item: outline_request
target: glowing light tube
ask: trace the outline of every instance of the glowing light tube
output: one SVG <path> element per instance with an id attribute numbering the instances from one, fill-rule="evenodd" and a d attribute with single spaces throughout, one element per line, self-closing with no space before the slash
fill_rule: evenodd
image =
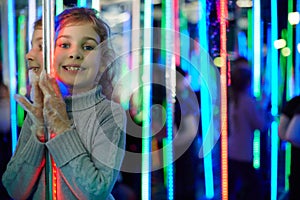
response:
<path id="1" fill-rule="evenodd" d="M 244 57 L 247 58 L 247 40 L 245 32 L 241 31 L 238 34 L 238 49 L 239 55 Z"/>
<path id="2" fill-rule="evenodd" d="M 261 15 L 260 0 L 254 0 L 253 10 L 252 14 L 253 20 L 252 26 L 253 24 L 253 40 L 251 41 L 253 46 L 253 63 L 252 67 L 253 71 L 253 93 L 256 98 L 260 98 L 261 96 L 261 79 L 260 81 L 261 75 L 261 50 L 262 52 L 261 46 L 262 42 L 261 31 L 262 31 L 261 26 Z M 260 165 L 260 132 L 259 130 L 255 130 L 254 134 L 253 145 L 254 145 L 253 152 L 254 157 L 253 158 L 253 166 L 255 169 L 259 169 Z"/>
<path id="3" fill-rule="evenodd" d="M 298 49 L 295 53 L 295 95 L 300 95 L 300 62 L 300 24 L 299 22 L 296 26 L 295 35 L 296 35 L 295 42 L 295 47 L 298 47 Z M 300 0 L 297 0 L 296 7 L 296 11 L 300 13 Z"/>
<path id="4" fill-rule="evenodd" d="M 210 100 L 210 95 L 208 89 L 206 85 L 205 80 L 201 80 L 200 93 L 201 104 L 206 106 L 202 106 L 200 110 L 201 112 L 201 120 L 203 137 L 203 141 L 204 153 L 203 152 L 204 159 L 204 165 L 205 187 L 206 198 L 210 199 L 214 197 L 214 185 L 213 176 L 212 161 L 212 157 L 211 148 L 212 144 L 207 144 L 212 142 L 214 134 L 210 132 L 209 126 L 211 122 L 211 114 L 213 109 Z M 200 45 L 200 50 L 205 52 L 200 52 L 200 56 L 204 53 L 208 53 L 209 49 L 208 48 L 208 44 L 206 8 L 206 0 L 199 0 L 198 4 L 199 8 L 199 12 L 198 14 L 200 19 L 198 22 L 198 33 Z M 209 58 L 206 56 L 201 56 L 201 69 L 200 73 L 202 74 L 202 77 L 209 77 L 209 68 L 211 67 L 209 64 Z"/>
<path id="5" fill-rule="evenodd" d="M 221 116 L 221 178 L 222 200 L 228 200 L 228 138 L 228 130 L 227 101 L 227 67 L 226 63 L 227 63 L 226 36 L 226 22 L 228 11 L 227 4 L 227 0 L 220 0 L 220 46 L 221 68 L 220 74 L 221 90 L 221 112 L 220 110 Z"/>
<path id="6" fill-rule="evenodd" d="M 87 5 L 87 1 L 85 0 L 78 0 L 77 2 L 77 6 L 80 7 L 86 7 Z"/>
<path id="7" fill-rule="evenodd" d="M 294 86 L 293 67 L 294 69 L 293 62 L 294 49 L 293 44 L 294 41 L 293 36 L 293 25 L 291 25 L 288 21 L 287 26 L 287 47 L 290 49 L 291 53 L 287 56 L 287 60 L 286 81 L 286 99 L 289 100 L 294 96 Z M 293 4 L 294 0 L 289 0 L 288 3 L 288 13 L 294 12 L 293 11 Z M 299 68 L 299 66 L 295 66 L 298 68 Z"/>
<path id="8" fill-rule="evenodd" d="M 36 1 L 30 0 L 28 0 L 28 49 L 31 49 L 31 38 L 34 30 L 34 26 L 33 26 L 36 19 Z"/>
<path id="9" fill-rule="evenodd" d="M 17 109 L 16 102 L 14 98 L 14 96 L 16 93 L 17 88 L 16 83 L 17 82 L 16 77 L 16 51 L 15 47 L 16 47 L 15 41 L 16 37 L 15 32 L 16 34 L 15 27 L 15 2 L 16 1 L 12 0 L 11 1 L 7 1 L 7 17 L 9 22 L 8 25 L 8 58 L 9 74 L 10 80 L 9 78 L 10 98 L 10 103 L 11 121 L 11 125 L 12 147 L 12 152 L 14 152 L 16 148 L 17 142 Z"/>
<path id="10" fill-rule="evenodd" d="M 260 11 L 261 13 L 260 4 L 260 0 L 254 0 L 253 11 L 253 24 L 252 22 L 253 28 L 253 76 L 254 96 L 256 97 L 260 97 L 261 90 L 260 87 L 261 67 L 261 19 Z"/>
<path id="11" fill-rule="evenodd" d="M 144 0 L 144 31 L 143 29 L 144 38 L 143 49 L 144 47 L 143 56 L 142 82 L 143 86 L 143 101 L 142 108 L 143 112 L 142 135 L 142 165 L 141 190 L 142 200 L 150 200 L 151 198 L 151 153 L 151 126 L 150 122 L 151 110 L 151 101 L 152 103 L 151 96 L 152 90 L 151 86 L 152 78 L 152 66 L 151 62 L 152 58 L 152 49 L 151 51 L 153 37 L 152 34 L 152 20 L 153 22 L 152 16 L 153 6 L 151 0 Z"/>
<path id="12" fill-rule="evenodd" d="M 278 115 L 278 53 L 277 49 L 275 49 L 273 45 L 274 43 L 278 38 L 278 29 L 277 6 L 277 0 L 272 0 L 271 3 L 271 41 L 272 45 L 271 52 L 272 67 L 271 72 L 272 70 L 271 87 L 271 113 L 274 117 Z M 271 180 L 271 200 L 276 200 L 277 198 L 277 180 L 278 158 L 278 125 L 276 121 L 274 121 L 271 125 Z"/>
<path id="13" fill-rule="evenodd" d="M 169 200 L 174 200 L 174 191 L 173 166 L 172 162 L 173 158 L 173 150 L 172 146 L 173 136 L 173 102 L 175 102 L 175 95 L 176 91 L 175 86 L 176 83 L 175 70 L 174 43 L 174 32 L 175 34 L 173 19 L 174 13 L 172 0 L 164 0 L 165 12 L 165 30 L 161 30 L 165 33 L 166 61 L 165 79 L 166 83 L 166 93 L 167 103 L 166 107 L 167 113 L 166 117 L 167 117 L 166 121 L 167 133 L 166 144 L 167 142 L 166 149 L 166 155 L 167 163 L 166 167 L 167 177 L 167 194 Z"/>
<path id="14" fill-rule="evenodd" d="M 101 10 L 101 6 L 100 1 L 102 0 L 92 0 L 92 8 L 93 8 L 100 12 Z M 133 0 L 132 4 L 137 3 L 136 0 Z M 134 12 L 133 9 L 132 12 Z M 133 14 L 132 17 L 134 16 Z"/>
<path id="15" fill-rule="evenodd" d="M 25 46 L 26 40 L 26 30 L 25 23 L 26 17 L 22 14 L 18 16 L 18 36 L 17 43 L 18 71 L 18 82 L 17 80 L 18 88 L 18 93 L 22 95 L 26 95 L 26 65 L 25 60 L 26 44 Z M 23 123 L 25 114 L 24 110 L 18 103 L 17 108 L 17 123 L 19 127 L 21 127 Z"/>
<path id="16" fill-rule="evenodd" d="M 43 0 L 42 4 L 43 12 L 42 19 L 43 25 L 43 59 L 44 67 L 48 74 L 53 74 L 51 67 L 53 63 L 54 45 L 54 1 L 44 0 Z M 46 182 L 47 189 L 46 187 L 46 198 L 49 199 L 55 199 L 56 197 L 55 193 L 53 189 L 55 189 L 55 187 L 53 187 L 53 172 L 52 167 L 51 156 L 47 150 L 46 148 L 45 152 L 46 162 L 45 166 Z M 45 134 L 46 141 L 50 140 L 50 133 L 46 129 Z"/>
<path id="17" fill-rule="evenodd" d="M 64 9 L 63 1 L 61 0 L 56 0 L 55 5 L 56 9 L 55 7 L 56 10 L 55 11 L 56 15 L 60 14 Z"/>

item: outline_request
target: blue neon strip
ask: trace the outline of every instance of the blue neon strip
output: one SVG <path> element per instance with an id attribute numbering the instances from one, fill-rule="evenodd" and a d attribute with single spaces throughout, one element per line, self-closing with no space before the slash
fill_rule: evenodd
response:
<path id="1" fill-rule="evenodd" d="M 212 106 L 208 89 L 206 84 L 210 84 L 205 81 L 208 80 L 209 72 L 209 61 L 207 56 L 201 56 L 201 64 L 202 64 L 200 72 L 204 78 L 204 80 L 201 80 L 201 87 L 200 91 L 201 104 L 206 106 L 202 106 L 201 111 L 201 120 L 203 137 L 204 159 L 204 167 L 205 183 L 205 187 L 206 197 L 210 199 L 214 197 L 214 186 L 212 165 L 212 161 L 211 148 L 212 144 L 210 144 L 213 134 L 210 130 L 209 126 L 212 122 Z M 198 30 L 200 46 L 200 55 L 208 52 L 208 41 L 207 28 L 206 5 L 206 0 L 199 0 L 199 11 L 198 16 L 202 16 L 198 23 Z"/>
<path id="2" fill-rule="evenodd" d="M 167 188 L 168 198 L 169 200 L 173 200 L 174 198 L 174 193 L 173 166 L 172 162 L 173 158 L 173 151 L 172 146 L 173 136 L 173 102 L 172 91 L 171 90 L 171 94 L 167 93 L 167 125 L 166 123 L 167 129 L 167 155 L 166 153 L 167 159 Z M 166 85 L 171 87 L 173 91 L 174 88 L 175 91 L 175 87 L 173 88 L 172 84 L 172 75 L 171 77 L 172 72 L 174 66 L 172 66 L 172 53 L 174 50 L 174 45 L 173 47 L 174 41 L 174 32 L 170 30 L 174 30 L 173 22 L 172 5 L 173 5 L 171 0 L 165 0 L 165 17 L 166 21 L 165 28 L 166 26 L 165 34 L 166 38 L 165 42 L 166 50 L 166 73 L 168 73 L 170 78 L 165 80 L 167 81 Z"/>
<path id="3" fill-rule="evenodd" d="M 240 31 L 238 34 L 238 49 L 239 55 L 244 57 L 247 58 L 247 40 L 246 35 L 244 31 Z"/>
<path id="4" fill-rule="evenodd" d="M 77 6 L 80 7 L 86 7 L 87 5 L 87 1 L 85 0 L 78 0 L 77 2 Z"/>
<path id="5" fill-rule="evenodd" d="M 271 113 L 274 117 L 278 115 L 278 53 L 277 49 L 275 49 L 273 45 L 274 41 L 278 39 L 278 29 L 277 6 L 277 0 L 272 0 L 271 3 L 271 42 L 272 46 L 271 51 L 272 63 L 272 67 L 271 72 L 272 70 L 271 87 Z M 271 181 L 271 200 L 276 200 L 277 198 L 277 184 L 278 152 L 278 126 L 276 121 L 274 121 L 271 126 Z"/>
<path id="6" fill-rule="evenodd" d="M 168 102 L 167 105 L 167 144 L 166 148 L 167 152 L 166 156 L 167 160 L 167 178 L 168 198 L 169 200 L 173 200 L 174 198 L 174 185 L 173 174 L 174 176 L 173 167 L 172 161 L 173 159 L 173 153 L 172 144 L 171 146 L 173 139 L 173 117 L 172 118 L 173 112 L 173 108 L 172 102 Z"/>
<path id="7" fill-rule="evenodd" d="M 15 151 L 17 143 L 17 109 L 16 102 L 14 98 L 17 89 L 16 84 L 16 51 L 15 46 L 16 48 L 15 23 L 15 11 L 14 7 L 16 1 L 12 0 L 11 1 L 7 1 L 7 5 L 8 19 L 9 23 L 8 24 L 8 46 L 11 48 L 8 48 L 9 54 L 8 52 L 9 62 L 9 66 L 10 86 L 10 102 L 11 120 L 12 152 L 14 152 Z"/>
<path id="8" fill-rule="evenodd" d="M 56 0 L 55 4 L 55 8 L 56 10 L 55 11 L 56 15 L 60 14 L 64 9 L 63 1 L 61 0 Z"/>
<path id="9" fill-rule="evenodd" d="M 143 77 L 142 79 L 145 85 L 149 85 L 148 87 L 146 86 L 143 87 L 143 111 L 142 140 L 142 160 L 141 195 L 143 200 L 151 200 L 151 159 L 150 155 L 151 149 L 151 127 L 150 123 L 151 119 L 150 120 L 151 112 L 151 95 L 152 91 L 151 84 L 152 70 L 151 62 L 152 56 L 152 49 L 151 51 L 152 43 L 152 16 L 153 6 L 151 0 L 144 0 L 144 41 L 143 64 Z"/>
<path id="10" fill-rule="evenodd" d="M 277 181 L 278 161 L 278 123 L 275 121 L 273 121 L 271 125 L 271 167 L 271 200 L 277 200 Z"/>

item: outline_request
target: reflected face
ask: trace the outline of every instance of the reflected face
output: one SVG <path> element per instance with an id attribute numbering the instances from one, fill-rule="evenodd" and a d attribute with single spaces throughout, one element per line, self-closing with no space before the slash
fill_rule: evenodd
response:
<path id="1" fill-rule="evenodd" d="M 33 73 L 39 76 L 43 68 L 43 51 L 42 47 L 43 43 L 43 38 L 42 40 L 43 33 L 42 29 L 37 29 L 35 30 L 34 30 L 31 43 L 32 47 L 28 53 L 26 54 L 26 58 L 28 65 L 28 70 L 29 74 Z"/>
<path id="2" fill-rule="evenodd" d="M 93 28 L 91 24 L 79 24 L 66 26 L 59 30 L 56 41 L 54 61 L 56 77 L 69 89 L 76 88 L 76 90 L 69 92 L 74 93 L 87 91 L 93 88 L 98 84 L 100 77 L 100 50 L 99 46 L 100 42 L 100 38 Z"/>

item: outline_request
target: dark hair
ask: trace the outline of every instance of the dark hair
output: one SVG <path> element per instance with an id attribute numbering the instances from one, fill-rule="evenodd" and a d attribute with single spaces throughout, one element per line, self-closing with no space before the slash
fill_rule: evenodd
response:
<path id="1" fill-rule="evenodd" d="M 65 10 L 56 17 L 55 24 L 55 29 L 56 35 L 61 28 L 71 25 L 76 25 L 86 23 L 90 23 L 97 34 L 99 35 L 101 43 L 101 57 L 106 59 L 98 60 L 101 64 L 101 73 L 103 71 L 99 84 L 102 86 L 102 92 L 108 99 L 112 98 L 113 87 L 113 83 L 115 75 L 115 71 L 114 66 L 117 66 L 117 62 L 115 52 L 113 48 L 109 39 L 111 32 L 110 28 L 106 22 L 96 15 L 99 13 L 94 9 L 88 8 L 82 8 L 74 7 Z"/>
<path id="2" fill-rule="evenodd" d="M 42 26 L 42 18 L 40 18 L 34 22 L 34 30 L 40 29 L 44 28 Z"/>

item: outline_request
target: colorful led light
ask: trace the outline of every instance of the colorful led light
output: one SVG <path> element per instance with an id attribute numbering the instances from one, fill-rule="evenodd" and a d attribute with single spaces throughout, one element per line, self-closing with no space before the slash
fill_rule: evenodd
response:
<path id="1" fill-rule="evenodd" d="M 226 34 L 227 15 L 228 13 L 227 0 L 220 0 L 220 55 L 222 64 L 220 73 L 221 89 L 221 112 L 220 110 L 221 116 L 221 182 L 222 200 L 228 200 L 228 138 L 228 133 L 227 100 L 227 49 L 226 41 L 227 43 Z"/>
<path id="2" fill-rule="evenodd" d="M 278 158 L 278 126 L 276 121 L 274 121 L 271 125 L 271 180 L 271 200 L 276 200 L 277 198 L 277 180 Z M 274 117 L 278 115 L 278 53 L 277 49 L 273 48 L 271 48 L 271 63 L 272 61 L 271 67 L 272 65 L 271 72 L 272 76 L 271 81 L 271 113 Z M 271 43 L 274 43 L 274 41 L 278 40 L 278 29 L 277 0 L 272 0 L 271 3 Z"/>
<path id="3" fill-rule="evenodd" d="M 300 95 L 300 61 L 300 23 L 298 23 L 295 28 L 295 46 L 297 47 L 297 51 L 295 53 L 295 87 L 295 95 Z M 297 0 L 296 6 L 296 10 L 300 13 L 300 0 Z"/>
<path id="4" fill-rule="evenodd" d="M 166 84 L 166 94 L 167 102 L 166 106 L 167 112 L 167 122 L 166 120 L 167 134 L 166 142 L 167 144 L 166 148 L 167 170 L 167 194 L 169 200 L 173 200 L 174 198 L 173 163 L 172 165 L 173 156 L 173 152 L 172 145 L 168 144 L 172 144 L 173 138 L 173 102 L 175 102 L 175 86 L 176 82 L 175 71 L 175 62 L 173 61 L 174 55 L 174 33 L 173 14 L 174 16 L 173 4 L 171 0 L 163 0 L 163 5 L 165 12 L 164 17 L 165 15 L 165 24 L 163 30 L 165 38 L 164 42 L 166 49 L 165 50 L 166 62 L 165 78 Z"/>
<path id="5" fill-rule="evenodd" d="M 16 1 L 12 0 L 7 2 L 7 6 L 8 22 L 9 20 L 8 27 L 8 47 L 9 45 L 8 51 L 9 77 L 10 77 L 9 81 L 10 95 L 10 103 L 11 121 L 11 125 L 12 147 L 12 152 L 14 152 L 16 148 L 17 142 L 17 107 L 16 102 L 14 98 L 14 96 L 16 93 L 17 89 L 16 82 L 17 82 L 16 77 L 16 51 L 15 46 L 16 48 L 15 40 L 16 36 L 15 25 L 15 2 Z"/>
<path id="6" fill-rule="evenodd" d="M 206 77 L 209 77 L 210 64 L 208 56 L 202 55 L 209 52 L 208 45 L 208 37 L 206 11 L 206 0 L 198 0 L 198 11 L 199 9 L 198 15 L 200 20 L 198 22 L 198 33 L 200 49 L 201 63 L 200 73 L 205 79 L 201 79 L 200 94 L 201 104 L 206 106 L 202 106 L 200 110 L 201 112 L 201 121 L 203 137 L 203 145 L 204 151 L 203 155 L 204 163 L 205 188 L 206 198 L 210 199 L 214 197 L 214 184 L 213 177 L 212 160 L 211 145 L 212 147 L 211 141 L 213 141 L 213 135 L 214 135 L 209 127 L 211 123 L 212 110 L 213 110 L 210 97 L 210 94 L 207 87 Z"/>
<path id="7" fill-rule="evenodd" d="M 18 38 L 17 43 L 18 71 L 18 82 L 17 80 L 18 86 L 18 93 L 21 95 L 26 95 L 26 65 L 25 60 L 26 44 L 25 46 L 26 40 L 26 31 L 25 22 L 26 18 L 24 14 L 22 14 L 18 16 Z M 18 103 L 17 108 L 17 123 L 19 127 L 21 127 L 23 123 L 25 114 L 24 110 Z"/>
<path id="8" fill-rule="evenodd" d="M 152 66 L 151 62 L 152 58 L 152 49 L 151 51 L 153 37 L 152 34 L 152 25 L 153 21 L 152 16 L 153 6 L 151 0 L 144 0 L 144 30 L 143 34 L 144 38 L 143 49 L 144 47 L 143 56 L 143 67 L 142 71 L 143 85 L 144 85 L 143 90 L 143 100 L 142 109 L 143 113 L 142 134 L 142 161 L 141 194 L 143 200 L 151 200 L 151 159 L 150 155 L 151 151 L 151 126 L 150 122 L 151 110 L 151 101 L 152 103 L 151 96 L 152 90 L 151 86 L 152 78 Z"/>

